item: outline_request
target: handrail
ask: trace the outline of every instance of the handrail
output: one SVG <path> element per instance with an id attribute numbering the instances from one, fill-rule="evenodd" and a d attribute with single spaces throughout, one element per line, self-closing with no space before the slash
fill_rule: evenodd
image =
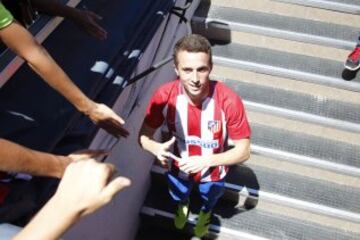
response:
<path id="1" fill-rule="evenodd" d="M 172 8 L 171 13 L 179 17 L 180 19 L 180 23 L 183 22 L 187 23 L 188 21 L 189 20 L 185 17 L 186 11 L 191 5 L 193 1 L 194 0 L 187 0 L 185 5 L 183 7 L 175 6 Z"/>

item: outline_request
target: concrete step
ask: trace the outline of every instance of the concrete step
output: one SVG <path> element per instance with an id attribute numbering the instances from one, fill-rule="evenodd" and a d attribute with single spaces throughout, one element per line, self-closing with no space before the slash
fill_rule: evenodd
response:
<path id="1" fill-rule="evenodd" d="M 313 123 L 305 118 L 298 118 L 298 114 L 287 116 L 287 110 L 283 116 L 277 112 L 273 111 L 263 111 L 263 108 L 258 108 L 258 105 L 249 103 L 245 101 L 248 119 L 251 125 L 254 124 L 264 125 L 275 128 L 281 128 L 286 130 L 290 132 L 304 134 L 316 137 L 324 138 L 330 140 L 342 142 L 349 144 L 356 145 L 360 145 L 359 133 L 355 131 L 350 131 L 342 130 L 321 124 L 317 123 Z"/>
<path id="2" fill-rule="evenodd" d="M 221 29 L 229 31 L 241 31 L 285 39 L 310 43 L 347 49 L 352 49 L 359 33 L 358 28 L 331 23 L 325 23 L 323 22 L 275 14 L 229 7 L 224 7 L 210 4 L 204 0 L 193 16 L 193 25 L 201 25 L 196 28 L 209 29 L 214 35 L 228 32 L 217 32 L 216 29 Z M 223 38 L 226 39 L 226 34 Z"/>
<path id="3" fill-rule="evenodd" d="M 312 165 L 306 166 L 304 162 L 298 161 L 293 162 L 288 159 L 282 159 L 274 157 L 268 156 L 260 155 L 252 151 L 250 159 L 245 164 L 249 163 L 253 166 L 254 165 L 268 169 L 273 169 L 277 171 L 286 171 L 288 174 L 299 175 L 303 177 L 307 177 L 311 179 L 318 180 L 329 183 L 329 184 L 333 183 L 337 185 L 342 185 L 354 188 L 359 188 L 360 184 L 360 178 L 358 177 L 340 173 L 328 170 L 321 169 L 316 167 Z"/>
<path id="4" fill-rule="evenodd" d="M 294 236 L 303 236 L 303 239 L 355 239 L 360 235 L 356 232 L 346 231 L 341 229 L 314 223 L 305 219 L 300 220 L 286 215 L 267 211 L 261 208 L 256 207 L 249 210 L 237 207 L 235 202 L 227 200 L 225 196 L 218 203 L 214 211 L 214 216 L 210 228 L 214 235 L 220 235 L 220 239 L 250 239 L 278 239 L 282 236 L 298 239 Z M 161 218 L 164 225 L 166 220 L 170 226 L 173 220 L 174 206 L 169 199 L 165 182 L 159 182 L 158 179 L 149 192 L 144 206 L 141 211 L 144 214 L 153 217 L 154 222 L 156 218 Z M 199 210 L 201 201 L 195 192 L 191 197 L 191 213 L 188 221 L 190 232 L 192 227 L 196 222 L 196 214 Z M 222 237 L 224 233 L 227 237 Z M 263 197 L 260 194 L 260 199 Z"/>
<path id="5" fill-rule="evenodd" d="M 272 156 L 282 158 L 296 159 L 307 162 L 319 167 L 349 174 L 353 176 L 360 176 L 360 157 L 358 153 L 360 150 L 360 146 L 323 138 L 304 134 L 297 132 L 292 132 L 279 128 L 273 128 L 266 125 L 256 124 L 252 124 L 252 147 L 254 151 L 261 155 Z"/>
<path id="6" fill-rule="evenodd" d="M 245 165 L 234 166 L 229 173 L 226 180 L 229 188 L 242 192 L 245 186 L 247 190 L 252 196 L 259 196 L 259 200 L 264 199 L 280 205 L 286 205 L 308 211 L 344 219 L 360 223 L 360 207 L 356 202 L 360 194 L 360 189 L 332 183 L 328 183 L 324 181 L 312 179 L 308 177 L 304 177 L 298 174 L 286 173 L 286 169 L 279 171 L 262 167 L 257 165 L 252 165 L 250 161 Z"/>
<path id="7" fill-rule="evenodd" d="M 291 3 L 302 5 L 315 7 L 319 8 L 328 9 L 335 11 L 343 12 L 353 14 L 359 14 L 360 12 L 360 5 L 359 1 L 355 0 L 275 0 L 275 1 Z"/>
<path id="8" fill-rule="evenodd" d="M 272 114 L 276 113 L 278 110 L 278 114 L 285 117 L 296 118 L 306 121 L 313 122 L 354 132 L 360 133 L 360 104 L 352 104 L 330 99 L 324 99 L 318 96 L 314 96 L 306 94 L 298 93 L 273 87 L 264 86 L 251 83 L 225 79 L 224 82 L 240 96 L 241 96 L 248 108 Z"/>
<path id="9" fill-rule="evenodd" d="M 244 70 L 287 78 L 301 81 L 310 82 L 357 92 L 360 92 L 360 76 L 356 76 L 356 72 L 349 72 L 344 69 L 342 62 L 319 58 L 306 56 L 299 54 L 286 53 L 279 51 L 232 43 L 228 44 L 225 44 L 221 42 L 214 42 L 213 49 L 214 63 L 223 66 L 236 68 Z"/>
<path id="10" fill-rule="evenodd" d="M 214 65 L 211 77 L 211 79 L 224 81 L 227 79 L 232 79 L 241 82 L 260 85 L 267 87 L 273 88 L 277 88 L 281 90 L 294 92 L 294 93 L 310 95 L 316 98 L 325 100 L 330 99 L 335 101 L 339 101 L 352 104 L 360 104 L 360 94 L 357 92 L 335 88 L 326 85 L 322 85 L 301 81 L 289 81 L 289 79 L 277 76 L 264 74 L 240 69 L 226 66 Z"/>
<path id="11" fill-rule="evenodd" d="M 140 223 L 135 240 L 170 240 L 168 239 L 177 240 L 190 240 L 192 237 L 192 235 L 184 231 L 181 232 L 174 229 L 172 221 L 166 221 L 159 217 L 155 217 L 144 214 L 141 215 Z M 141 210 L 146 211 L 145 207 Z"/>
<path id="12" fill-rule="evenodd" d="M 335 11 L 338 9 L 330 10 L 313 6 L 307 3 L 314 1 L 298 1 L 305 4 L 297 4 L 293 1 L 261 0 L 254 0 L 250 1 L 246 0 L 211 0 L 211 4 L 207 0 L 203 0 L 209 4 L 223 7 L 240 8 L 238 9 L 252 10 L 261 12 L 294 17 L 323 22 L 339 24 L 354 27 L 360 27 L 360 15 L 351 14 Z"/>
<path id="13" fill-rule="evenodd" d="M 308 239 L 321 240 L 325 239 L 330 240 L 353 240 L 358 239 L 359 234 L 344 231 L 323 226 L 309 222 L 290 218 L 286 216 L 279 215 L 256 209 L 249 211 L 234 210 L 233 206 L 226 206 L 223 204 L 221 208 L 214 209 L 214 216 L 211 221 L 209 228 L 209 235 L 204 239 L 211 239 L 234 240 L 238 239 L 245 240 L 285 239 Z M 175 237 L 179 234 L 173 226 L 173 222 L 174 216 L 173 211 L 162 204 L 157 208 L 149 204 L 145 204 L 140 211 L 142 215 L 148 217 L 148 221 L 156 225 L 152 228 L 167 229 L 171 228 Z M 197 214 L 190 214 L 187 225 L 183 231 L 189 233 L 185 235 L 192 235 L 192 230 L 196 222 Z M 162 238 L 161 230 L 157 230 L 159 235 L 155 235 L 157 240 Z M 145 238 L 150 240 L 155 238 Z M 182 238 L 186 240 L 191 238 Z"/>
<path id="14" fill-rule="evenodd" d="M 336 184 L 284 172 L 266 168 L 256 165 L 252 165 L 250 160 L 247 165 L 232 166 L 226 178 L 226 187 L 231 193 L 226 196 L 226 201 L 234 202 L 239 206 L 239 199 L 244 197 L 249 198 L 244 204 L 246 208 L 255 208 L 259 202 L 266 204 L 272 203 L 277 205 L 295 209 L 321 216 L 328 219 L 339 219 L 334 227 L 340 222 L 347 225 L 346 230 L 354 232 L 360 232 L 360 216 L 359 207 L 355 206 L 360 191 L 358 187 L 356 188 Z M 158 187 L 166 181 L 163 175 L 165 171 L 163 168 L 157 166 L 153 168 L 153 183 Z M 163 187 L 166 188 L 166 182 Z"/>
<path id="15" fill-rule="evenodd" d="M 301 42 L 289 40 L 273 37 L 251 33 L 232 31 L 218 29 L 214 30 L 211 26 L 205 30 L 194 27 L 193 29 L 195 32 L 205 36 L 209 39 L 222 40 L 220 41 L 229 42 L 251 46 L 255 47 L 264 48 L 290 53 L 300 54 L 306 56 L 317 57 L 321 56 L 321 58 L 326 59 L 332 60 L 339 61 L 347 59 L 350 50 L 348 50 L 319 45 Z"/>

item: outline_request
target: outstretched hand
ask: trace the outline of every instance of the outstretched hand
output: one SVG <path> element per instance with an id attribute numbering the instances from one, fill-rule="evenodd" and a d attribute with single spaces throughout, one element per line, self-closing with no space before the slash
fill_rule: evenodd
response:
<path id="1" fill-rule="evenodd" d="M 84 30 L 87 34 L 100 40 L 105 40 L 107 37 L 107 31 L 98 24 L 97 22 L 101 20 L 103 18 L 102 17 L 89 10 L 85 10 L 75 9 L 76 11 L 72 18 L 73 22 L 79 27 Z"/>
<path id="2" fill-rule="evenodd" d="M 59 239 L 63 233 L 75 223 L 83 216 L 87 215 L 95 211 L 110 202 L 118 192 L 131 185 L 130 179 L 122 177 L 117 177 L 111 180 L 116 168 L 112 164 L 99 163 L 92 159 L 87 160 L 81 160 L 72 162 L 66 169 L 55 194 L 25 227 L 21 232 L 14 237 L 14 240 L 41 239 Z"/>
<path id="3" fill-rule="evenodd" d="M 61 206 L 65 206 L 71 208 L 73 208 L 83 216 L 93 212 L 111 201 L 114 196 L 120 191 L 130 185 L 130 180 L 123 177 L 118 177 L 112 180 L 110 180 L 115 172 L 115 168 L 114 165 L 106 163 L 99 163 L 92 159 L 87 160 L 81 160 L 73 162 L 67 167 L 59 186 L 53 198 L 57 201 L 61 202 Z"/>
<path id="4" fill-rule="evenodd" d="M 159 144 L 159 147 L 156 153 L 156 156 L 160 163 L 162 167 L 168 168 L 168 158 L 170 153 L 169 151 L 171 147 L 175 142 L 176 138 L 173 136 L 169 141 L 162 143 Z"/>
<path id="5" fill-rule="evenodd" d="M 126 137 L 130 134 L 129 133 L 123 126 L 124 122 L 125 123 L 123 119 L 117 115 L 114 111 L 104 104 L 95 103 L 95 107 L 93 107 L 90 111 L 86 113 L 93 122 L 101 128 L 116 137 Z"/>

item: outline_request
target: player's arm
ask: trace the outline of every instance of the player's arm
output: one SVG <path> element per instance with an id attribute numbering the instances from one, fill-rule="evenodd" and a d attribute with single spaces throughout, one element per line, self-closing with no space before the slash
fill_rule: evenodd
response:
<path id="1" fill-rule="evenodd" d="M 156 156 L 162 166 L 167 167 L 168 159 L 169 155 L 169 151 L 171 147 L 174 143 L 175 141 L 175 137 L 172 137 L 169 141 L 162 143 L 155 141 L 153 138 L 156 129 L 153 128 L 149 126 L 148 126 L 144 121 L 140 130 L 138 140 L 141 147 L 145 150 L 151 153 L 155 156 Z"/>
<path id="2" fill-rule="evenodd" d="M 206 168 L 218 166 L 228 166 L 238 164 L 243 162 L 250 158 L 250 140 L 246 138 L 239 140 L 233 140 L 234 147 L 231 149 L 221 153 L 215 154 L 208 156 L 193 156 L 186 159 L 182 159 L 179 165 L 180 169 L 185 172 L 190 173 L 195 173 L 200 171 Z"/>
<path id="3" fill-rule="evenodd" d="M 144 121 L 139 132 L 138 141 L 141 147 L 145 150 L 151 153 L 156 156 L 157 149 L 159 148 L 160 143 L 159 143 L 153 139 L 154 133 L 157 130 L 147 125 Z"/>
<path id="4" fill-rule="evenodd" d="M 246 138 L 246 139 L 235 140 L 233 141 L 234 145 L 234 147 L 222 153 L 215 154 L 211 156 L 209 156 L 209 167 L 220 166 L 226 166 L 238 164 L 243 162 L 249 159 L 250 155 L 250 139 Z"/>

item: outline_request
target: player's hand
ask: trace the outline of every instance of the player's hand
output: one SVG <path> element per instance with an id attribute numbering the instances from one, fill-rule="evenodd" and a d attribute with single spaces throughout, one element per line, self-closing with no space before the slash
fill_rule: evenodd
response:
<path id="1" fill-rule="evenodd" d="M 208 168 L 210 167 L 210 163 L 209 158 L 204 157 L 200 156 L 192 156 L 188 158 L 183 158 L 182 161 L 179 162 L 179 169 L 188 174 L 196 173 L 201 171 L 206 168 Z"/>
<path id="2" fill-rule="evenodd" d="M 74 9 L 73 17 L 71 18 L 76 25 L 87 33 L 87 34 L 100 40 L 105 40 L 107 37 L 107 31 L 98 24 L 98 22 L 103 18 L 93 12 L 88 10 Z"/>
<path id="3" fill-rule="evenodd" d="M 104 205 L 110 202 L 117 193 L 130 185 L 130 180 L 123 177 L 118 177 L 112 180 L 111 178 L 115 172 L 115 167 L 111 164 L 103 163 L 99 163 L 92 159 L 87 160 L 81 160 L 71 163 L 66 169 L 64 175 L 54 196 L 53 195 L 53 200 L 58 202 L 60 206 L 65 206 L 75 212 L 80 213 L 81 216 L 86 215 L 95 211 Z"/>
<path id="4" fill-rule="evenodd" d="M 167 168 L 168 166 L 169 151 L 171 147 L 175 142 L 176 138 L 173 136 L 169 141 L 159 144 L 159 147 L 156 153 L 156 156 L 160 163 L 162 167 L 163 167 Z"/>
<path id="5" fill-rule="evenodd" d="M 130 134 L 129 133 L 124 127 L 123 129 L 124 120 L 114 112 L 114 111 L 104 104 L 95 103 L 93 108 L 91 109 L 86 113 L 93 122 L 106 131 L 116 137 L 126 137 Z"/>

